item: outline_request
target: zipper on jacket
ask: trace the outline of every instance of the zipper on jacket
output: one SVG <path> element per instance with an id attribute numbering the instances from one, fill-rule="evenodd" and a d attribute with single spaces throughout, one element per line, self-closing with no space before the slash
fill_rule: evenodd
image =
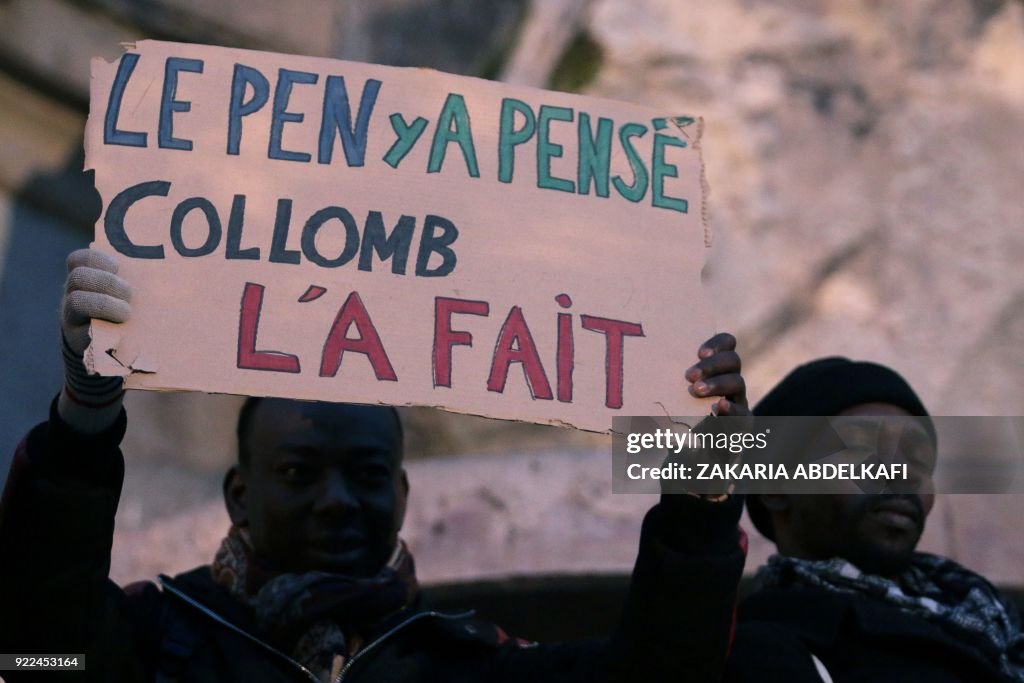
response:
<path id="1" fill-rule="evenodd" d="M 287 662 L 300 671 L 313 683 L 320 683 L 319 679 L 307 668 L 284 653 L 229 621 L 184 593 L 166 581 L 167 577 L 160 575 L 159 580 L 162 588 L 223 626 L 263 648 Z"/>
<path id="2" fill-rule="evenodd" d="M 160 575 L 159 580 L 162 588 L 223 626 L 254 643 L 287 662 L 300 671 L 313 683 L 320 683 L 319 679 L 307 668 L 286 654 L 234 624 L 189 596 L 171 584 L 164 575 Z M 451 614 L 434 611 L 422 612 L 412 615 L 372 641 L 347 661 L 333 683 L 341 683 L 352 665 L 367 653 L 375 649 L 384 641 L 410 624 L 425 618 L 437 618 L 451 620 L 466 618 L 475 614 L 475 609 L 464 612 Z"/>
<path id="3" fill-rule="evenodd" d="M 424 618 L 436 618 L 452 620 L 466 618 L 475 614 L 475 609 L 460 613 L 451 614 L 434 611 L 421 612 L 411 616 L 372 641 L 347 661 L 332 683 L 341 683 L 353 665 L 365 655 L 375 649 L 384 641 L 388 639 L 408 625 Z"/>

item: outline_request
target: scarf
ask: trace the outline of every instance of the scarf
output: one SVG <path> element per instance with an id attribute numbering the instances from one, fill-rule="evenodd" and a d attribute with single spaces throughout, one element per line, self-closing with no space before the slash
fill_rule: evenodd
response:
<path id="1" fill-rule="evenodd" d="M 951 634 L 963 639 L 988 661 L 994 662 L 1009 681 L 1024 683 L 1024 642 L 1016 609 L 1004 601 L 995 588 L 981 576 L 948 559 L 925 553 L 915 553 L 908 568 L 896 580 L 864 573 L 841 557 L 818 562 L 774 555 L 758 571 L 755 578 L 763 588 L 800 589 L 817 589 L 835 592 L 864 595 L 891 605 L 902 611 L 935 623 Z"/>
<path id="2" fill-rule="evenodd" d="M 253 609 L 260 631 L 323 681 L 334 680 L 348 659 L 356 654 L 363 642 L 362 634 L 375 624 L 409 605 L 418 591 L 413 559 L 404 543 L 400 540 L 388 563 L 375 576 L 363 578 L 320 571 L 301 573 L 279 573 L 255 554 L 245 530 L 233 525 L 222 542 L 211 566 L 212 578 L 235 598 Z"/>

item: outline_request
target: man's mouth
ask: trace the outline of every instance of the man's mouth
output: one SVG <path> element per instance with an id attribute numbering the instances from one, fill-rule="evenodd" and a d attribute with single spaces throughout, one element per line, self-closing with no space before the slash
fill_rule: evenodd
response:
<path id="1" fill-rule="evenodd" d="M 342 549 L 361 546 L 366 540 L 362 534 L 354 532 L 333 533 L 329 532 L 324 533 L 316 534 L 313 538 L 313 544 L 318 547 Z"/>
<path id="2" fill-rule="evenodd" d="M 918 531 L 922 526 L 921 512 L 912 500 L 905 498 L 895 498 L 878 503 L 869 510 L 869 515 L 879 522 L 888 527 L 910 531 Z"/>
<path id="3" fill-rule="evenodd" d="M 308 558 L 314 563 L 315 567 L 325 571 L 341 572 L 346 573 L 362 560 L 365 550 L 365 543 L 362 536 L 330 535 L 317 537 L 307 546 L 306 553 Z"/>

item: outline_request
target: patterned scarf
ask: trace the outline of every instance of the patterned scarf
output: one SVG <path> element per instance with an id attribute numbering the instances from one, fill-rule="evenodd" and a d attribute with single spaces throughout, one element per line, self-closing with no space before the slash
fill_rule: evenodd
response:
<path id="1" fill-rule="evenodd" d="M 413 559 L 401 540 L 387 565 L 373 577 L 360 578 L 314 570 L 303 574 L 277 572 L 254 554 L 246 530 L 232 526 L 217 552 L 211 568 L 213 579 L 239 601 L 252 607 L 261 631 L 272 643 L 290 653 L 294 659 L 313 671 L 322 682 L 336 679 L 347 659 L 355 655 L 362 645 L 362 635 L 367 628 L 408 606 L 418 591 Z"/>
<path id="2" fill-rule="evenodd" d="M 809 561 L 774 554 L 758 571 L 755 578 L 765 588 L 807 588 L 866 595 L 894 606 L 902 611 L 938 624 L 946 630 L 962 638 L 986 659 L 995 663 L 1009 681 L 1024 682 L 1024 642 L 1016 609 L 1004 601 L 994 587 L 981 576 L 948 559 L 925 553 L 915 553 L 909 567 L 896 580 L 864 573 L 843 558 L 835 558 L 825 561 Z"/>

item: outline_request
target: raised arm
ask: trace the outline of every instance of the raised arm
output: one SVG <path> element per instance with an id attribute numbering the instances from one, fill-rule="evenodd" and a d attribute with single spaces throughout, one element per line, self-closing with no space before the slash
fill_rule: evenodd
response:
<path id="1" fill-rule="evenodd" d="M 745 559 L 746 541 L 738 525 L 743 503 L 737 496 L 678 494 L 665 493 L 643 520 L 639 550 L 622 616 L 615 634 L 604 643 L 555 645 L 518 648 L 512 643 L 499 681 L 517 681 L 573 683 L 585 681 L 710 683 L 721 680 L 733 633 L 736 592 Z M 698 352 L 697 363 L 686 372 L 692 394 L 701 397 L 720 397 L 711 407 L 714 414 L 735 417 L 749 416 L 735 338 L 724 333 L 705 342 Z"/>
<path id="2" fill-rule="evenodd" d="M 640 549 L 615 646 L 623 651 L 615 679 L 631 681 L 718 681 L 722 676 L 734 628 L 736 592 L 745 559 L 746 540 L 738 526 L 743 502 L 736 496 L 663 493 L 660 502 L 649 511 L 642 526 Z M 698 350 L 696 363 L 685 372 L 691 395 L 703 398 L 719 397 L 710 410 L 714 416 L 749 417 L 740 358 L 733 335 L 723 333 L 710 338 Z"/>
<path id="3" fill-rule="evenodd" d="M 88 327 L 90 319 L 99 318 L 120 324 L 130 315 L 130 287 L 116 275 L 116 263 L 111 257 L 86 249 L 69 255 L 66 288 L 61 310 L 62 349 L 65 366 L 65 385 L 51 407 L 49 419 L 35 427 L 18 447 L 0 504 L 0 641 L 0 652 L 91 653 L 88 670 L 100 671 L 102 652 L 94 647 L 99 637 L 128 644 L 130 628 L 125 617 L 125 596 L 108 579 L 114 520 L 123 477 L 123 461 L 119 448 L 126 422 L 122 406 L 122 379 L 88 375 L 82 359 L 89 342 Z"/>

